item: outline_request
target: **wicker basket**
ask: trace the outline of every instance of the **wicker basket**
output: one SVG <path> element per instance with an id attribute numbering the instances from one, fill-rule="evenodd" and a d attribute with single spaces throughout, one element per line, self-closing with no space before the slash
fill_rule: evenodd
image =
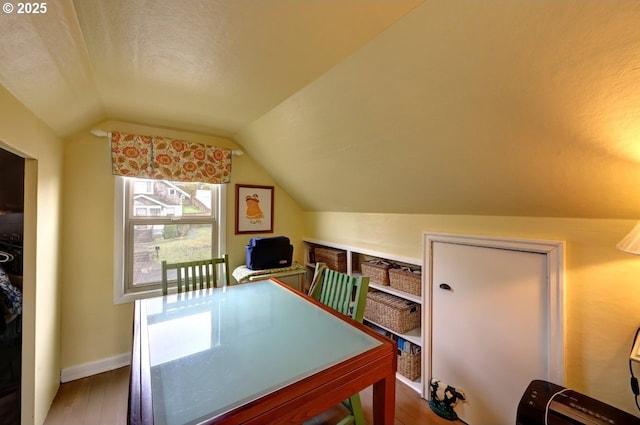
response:
<path id="1" fill-rule="evenodd" d="M 389 274 L 390 286 L 394 288 L 414 295 L 421 296 L 421 273 L 408 270 L 404 268 L 394 268 L 389 270 Z"/>
<path id="2" fill-rule="evenodd" d="M 371 260 L 373 261 L 364 262 L 360 265 L 363 276 L 369 276 L 371 281 L 382 285 L 387 286 L 390 284 L 389 278 L 389 274 L 390 264 L 377 260 Z"/>
<path id="3" fill-rule="evenodd" d="M 399 333 L 405 333 L 414 329 L 420 327 L 421 317 L 421 305 L 387 293 L 376 291 L 370 291 L 367 295 L 367 301 L 365 309 L 364 317 L 373 322 Z"/>
<path id="4" fill-rule="evenodd" d="M 417 379 L 421 376 L 421 353 L 412 353 L 405 351 L 400 351 L 398 358 L 397 371 L 404 376 L 413 381 Z"/>
<path id="5" fill-rule="evenodd" d="M 315 261 L 324 263 L 331 269 L 341 272 L 346 273 L 347 269 L 346 252 L 344 251 L 333 249 L 328 248 L 316 247 L 314 251 L 315 251 Z"/>

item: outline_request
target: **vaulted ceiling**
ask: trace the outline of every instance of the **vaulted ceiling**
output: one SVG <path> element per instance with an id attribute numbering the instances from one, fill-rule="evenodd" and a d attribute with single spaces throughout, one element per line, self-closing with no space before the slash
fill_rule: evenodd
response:
<path id="1" fill-rule="evenodd" d="M 259 0 L 58 0 L 46 2 L 46 13 L 26 15 L 14 12 L 0 16 L 0 83 L 63 138 L 108 119 L 232 137 L 305 209 L 321 211 L 640 218 L 640 24 L 640 1 L 559 1 Z"/>

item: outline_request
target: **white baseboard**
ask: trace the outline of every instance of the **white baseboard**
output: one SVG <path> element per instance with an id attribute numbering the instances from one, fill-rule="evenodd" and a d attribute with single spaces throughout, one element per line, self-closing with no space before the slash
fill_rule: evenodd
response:
<path id="1" fill-rule="evenodd" d="M 130 364 L 130 353 L 124 353 L 112 357 L 67 368 L 61 369 L 61 382 L 64 383 L 83 378 L 93 375 L 105 372 L 126 366 Z"/>

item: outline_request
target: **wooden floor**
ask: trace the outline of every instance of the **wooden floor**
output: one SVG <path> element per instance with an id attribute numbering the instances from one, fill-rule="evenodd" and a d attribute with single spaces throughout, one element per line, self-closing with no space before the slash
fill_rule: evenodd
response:
<path id="1" fill-rule="evenodd" d="M 126 367 L 67 383 L 61 385 L 45 421 L 45 425 L 126 425 L 126 420 L 129 376 L 129 368 Z M 427 402 L 419 397 L 417 393 L 402 383 L 397 382 L 395 425 L 413 425 L 417 424 L 434 425 L 451 425 L 464 424 L 461 422 L 452 422 L 436 416 L 430 409 Z M 337 407 L 308 422 L 308 425 L 324 425 L 335 424 L 342 416 L 341 407 Z M 372 392 L 370 388 L 360 393 L 367 423 L 372 424 Z"/>

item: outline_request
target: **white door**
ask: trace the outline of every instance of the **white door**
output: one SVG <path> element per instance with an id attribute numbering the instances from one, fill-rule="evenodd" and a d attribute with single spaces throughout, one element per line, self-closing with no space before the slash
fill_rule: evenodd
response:
<path id="1" fill-rule="evenodd" d="M 471 425 L 515 424 L 517 404 L 530 381 L 534 379 L 552 380 L 549 373 L 548 306 L 547 255 L 540 253 L 438 242 L 433 242 L 431 250 L 432 259 L 431 318 L 431 378 L 439 379 L 464 391 L 469 402 L 458 404 L 455 409 L 460 418 Z"/>

